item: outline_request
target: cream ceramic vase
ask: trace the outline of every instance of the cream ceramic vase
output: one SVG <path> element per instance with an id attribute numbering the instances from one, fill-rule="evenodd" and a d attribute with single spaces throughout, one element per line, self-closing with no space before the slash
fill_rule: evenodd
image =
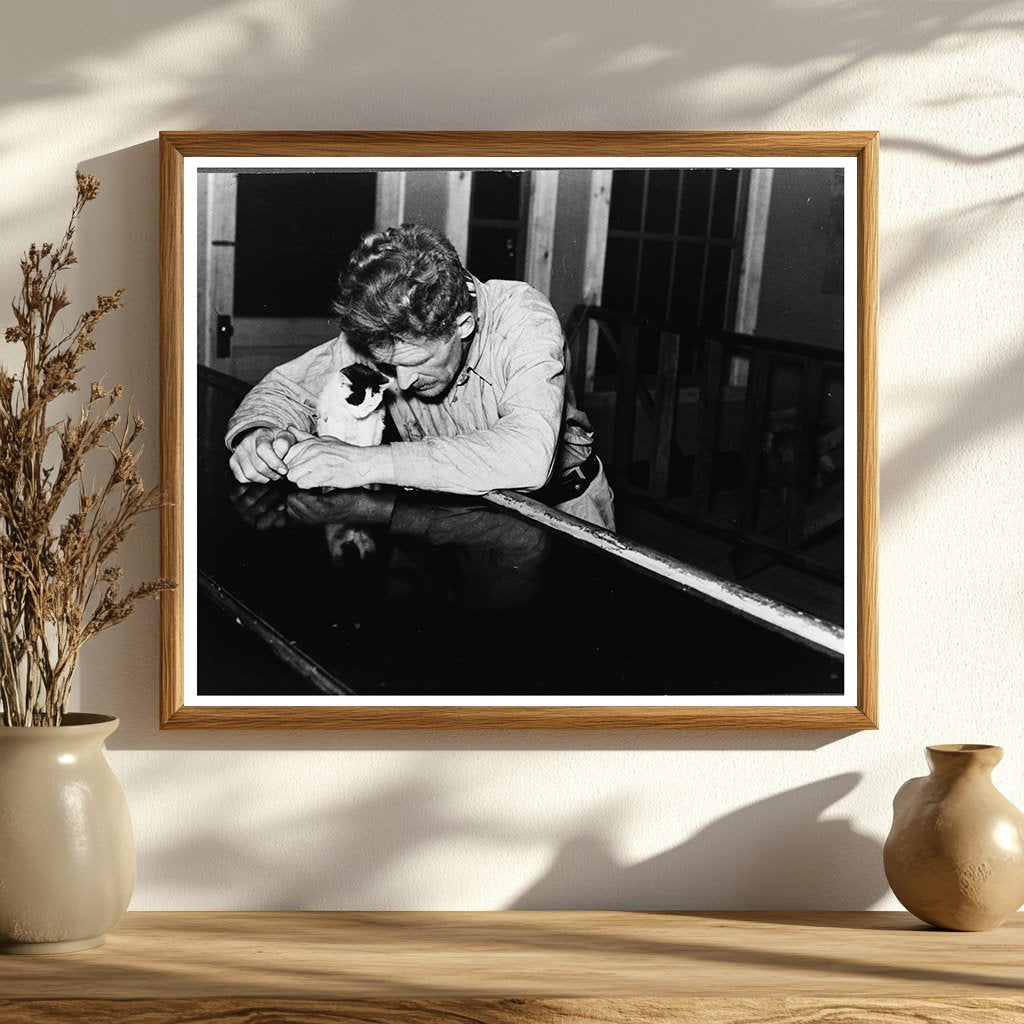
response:
<path id="1" fill-rule="evenodd" d="M 105 757 L 101 744 L 119 725 L 115 717 L 68 713 L 59 727 L 0 727 L 0 951 L 11 953 L 52 953 L 77 951 L 99 945 L 125 911 L 133 891 L 136 865 L 133 835 L 125 796 Z"/>
<path id="2" fill-rule="evenodd" d="M 1024 815 L 994 787 L 990 773 L 1003 757 L 1002 748 L 985 745 L 940 745 L 926 747 L 931 775 L 907 781 L 895 795 L 893 825 L 884 848 L 884 868 L 890 886 L 901 903 L 917 917 L 937 927 L 962 931 L 978 931 L 996 928 L 1024 904 Z"/>

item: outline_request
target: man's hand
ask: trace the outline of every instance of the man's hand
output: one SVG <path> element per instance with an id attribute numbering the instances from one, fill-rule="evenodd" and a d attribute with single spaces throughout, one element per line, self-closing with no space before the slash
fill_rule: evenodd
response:
<path id="1" fill-rule="evenodd" d="M 376 483 L 393 483 L 394 469 L 390 454 L 386 446 L 361 447 L 350 445 L 330 436 L 320 437 L 302 435 L 286 454 L 287 478 L 301 488 L 330 487 L 349 489 Z"/>
<path id="2" fill-rule="evenodd" d="M 236 479 L 243 483 L 250 482 L 267 483 L 287 475 L 288 467 L 283 458 L 300 436 L 307 437 L 311 436 L 300 431 L 259 427 L 245 434 L 236 446 L 229 461 L 229 465 Z"/>

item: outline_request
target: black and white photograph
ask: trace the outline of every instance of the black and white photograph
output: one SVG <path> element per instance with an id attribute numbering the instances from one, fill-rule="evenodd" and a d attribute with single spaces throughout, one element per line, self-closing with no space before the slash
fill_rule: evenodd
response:
<path id="1" fill-rule="evenodd" d="M 184 697 L 192 706 L 837 707 L 857 704 L 857 159 L 850 157 L 639 157 L 631 158 L 195 158 L 184 161 Z"/>

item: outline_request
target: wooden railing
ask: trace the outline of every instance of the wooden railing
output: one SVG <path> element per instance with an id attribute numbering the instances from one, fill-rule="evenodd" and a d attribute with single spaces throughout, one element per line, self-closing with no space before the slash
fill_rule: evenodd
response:
<path id="1" fill-rule="evenodd" d="M 613 401 L 611 441 L 599 445 L 610 458 L 609 473 L 619 498 L 638 503 L 667 518 L 682 521 L 825 578 L 842 581 L 842 558 L 813 551 L 812 542 L 827 530 L 840 528 L 843 508 L 843 353 L 821 346 L 665 324 L 581 304 L 567 323 L 575 388 L 581 404 L 595 416 Z"/>

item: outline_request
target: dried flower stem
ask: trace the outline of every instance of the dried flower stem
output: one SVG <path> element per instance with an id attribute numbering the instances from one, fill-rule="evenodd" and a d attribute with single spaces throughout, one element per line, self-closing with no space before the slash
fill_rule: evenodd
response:
<path id="1" fill-rule="evenodd" d="M 146 491 L 136 469 L 142 447 L 133 447 L 146 425 L 129 409 L 123 423 L 114 408 L 124 391 L 119 384 L 108 393 L 101 382 L 94 381 L 80 416 L 48 423 L 49 406 L 60 396 L 76 392 L 84 355 L 96 347 L 92 335 L 100 320 L 121 305 L 122 290 L 97 298 L 96 307 L 81 314 L 66 333 L 56 329 L 57 317 L 71 302 L 58 280 L 61 272 L 77 262 L 73 242 L 79 215 L 100 189 L 94 176 L 77 174 L 77 198 L 61 243 L 31 246 L 21 262 L 22 286 L 11 306 L 16 323 L 5 331 L 6 342 L 24 346 L 23 371 L 16 377 L 0 370 L 0 708 L 5 726 L 59 724 L 69 702 L 74 671 L 82 644 L 128 616 L 138 600 L 173 586 L 168 580 L 156 579 L 120 592 L 121 567 L 109 563 L 140 515 L 159 506 L 159 489 Z M 112 461 L 109 477 L 100 489 L 86 486 L 83 479 L 84 460 L 94 451 L 107 451 Z M 60 460 L 49 465 L 47 450 L 54 437 L 60 444 Z M 71 511 L 61 513 L 75 484 L 79 490 Z"/>

